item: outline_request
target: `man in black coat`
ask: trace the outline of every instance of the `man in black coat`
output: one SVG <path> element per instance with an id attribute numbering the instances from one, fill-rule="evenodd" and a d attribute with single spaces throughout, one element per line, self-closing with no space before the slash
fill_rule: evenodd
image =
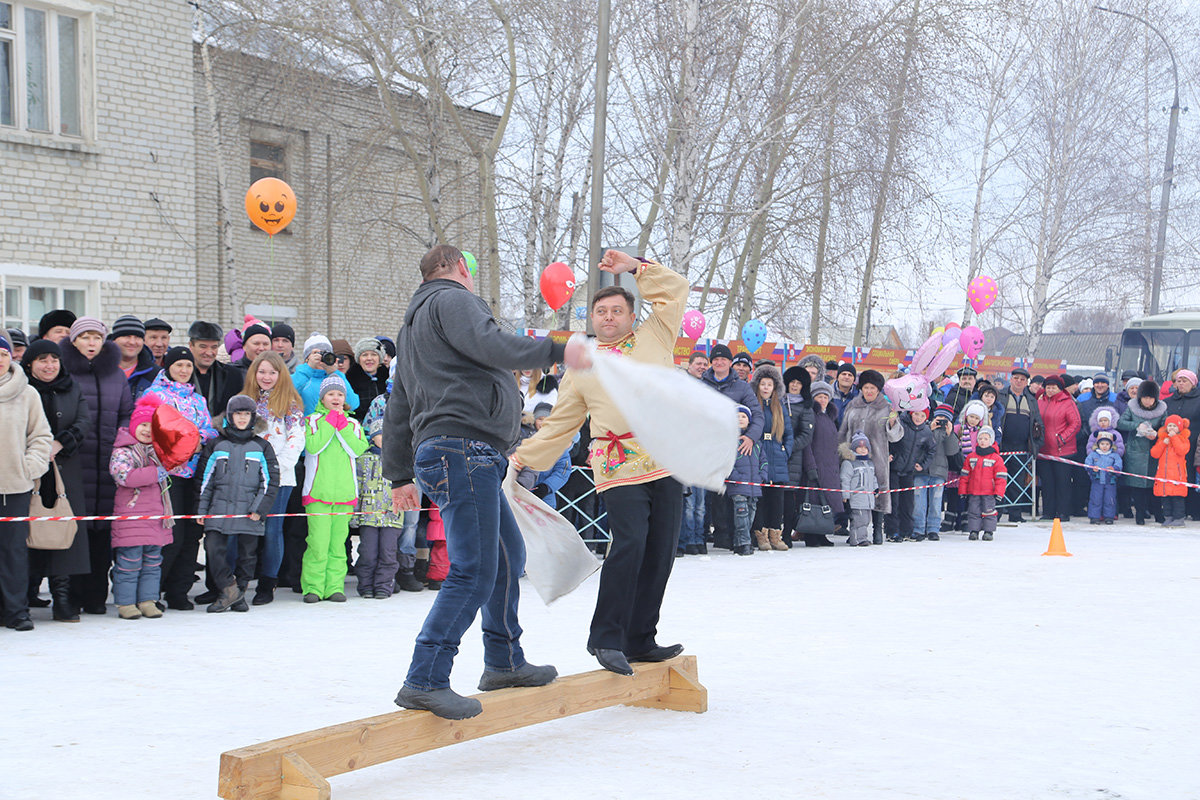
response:
<path id="1" fill-rule="evenodd" d="M 1029 388 L 1030 374 L 1024 367 L 1017 367 L 1011 371 L 1009 386 L 999 392 L 997 402 L 1005 411 L 1000 451 L 1014 454 L 1005 457 L 1007 471 L 1010 477 L 1007 484 L 1006 497 L 1010 522 L 1018 523 L 1023 521 L 1022 512 L 1026 508 L 1033 515 L 1032 503 L 1019 503 L 1024 487 L 1030 485 L 1034 474 L 1033 461 L 1044 440 L 1044 428 L 1036 396 Z"/>
<path id="2" fill-rule="evenodd" d="M 947 405 L 953 408 L 955 419 L 958 419 L 967 402 L 975 397 L 974 391 L 977 378 L 977 371 L 969 366 L 964 366 L 957 371 L 958 383 L 948 388 L 943 401 Z"/>
<path id="3" fill-rule="evenodd" d="M 234 365 L 216 360 L 224 333 L 218 324 L 202 321 L 194 321 L 188 330 L 189 344 L 195 363 L 195 369 L 190 382 L 197 388 L 198 393 L 204 397 L 215 427 L 219 428 L 229 399 L 241 392 L 244 382 L 244 373 Z"/>
<path id="4" fill-rule="evenodd" d="M 710 350 L 710 367 L 701 377 L 705 384 L 720 392 L 739 405 L 743 405 L 751 410 L 750 424 L 744 435 L 739 438 L 739 453 L 748 455 L 755 443 L 761 439 L 763 427 L 763 416 L 750 384 L 741 379 L 732 371 L 733 356 L 727 345 L 717 344 Z M 729 496 L 708 493 L 707 500 L 714 529 L 714 545 L 718 547 L 731 548 L 733 527 L 732 506 Z"/>

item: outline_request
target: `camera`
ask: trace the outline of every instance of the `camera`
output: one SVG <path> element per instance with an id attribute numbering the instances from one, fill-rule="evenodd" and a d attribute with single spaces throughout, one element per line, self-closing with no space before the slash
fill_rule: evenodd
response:
<path id="1" fill-rule="evenodd" d="M 333 366 L 336 362 L 336 356 L 331 352 L 325 352 L 321 354 L 321 362 L 328 366 Z"/>

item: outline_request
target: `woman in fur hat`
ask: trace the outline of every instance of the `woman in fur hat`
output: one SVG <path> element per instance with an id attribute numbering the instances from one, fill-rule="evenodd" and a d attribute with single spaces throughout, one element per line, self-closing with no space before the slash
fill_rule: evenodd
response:
<path id="1" fill-rule="evenodd" d="M 772 549 L 784 551 L 790 548 L 783 541 L 783 488 L 769 484 L 787 484 L 789 480 L 789 461 L 793 448 L 793 431 L 782 404 L 782 377 L 774 365 L 762 365 L 754 371 L 751 383 L 763 417 L 762 441 L 764 457 L 767 463 L 768 485 L 762 487 L 762 495 L 757 507 L 753 528 L 754 537 L 760 550 Z"/>

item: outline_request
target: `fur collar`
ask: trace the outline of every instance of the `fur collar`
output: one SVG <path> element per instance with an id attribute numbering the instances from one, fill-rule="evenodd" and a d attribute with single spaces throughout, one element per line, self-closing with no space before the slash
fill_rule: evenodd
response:
<path id="1" fill-rule="evenodd" d="M 1140 420 L 1150 421 L 1159 418 L 1167 412 L 1166 404 L 1161 400 L 1157 400 L 1155 406 L 1151 409 L 1146 409 L 1142 407 L 1140 402 L 1133 400 L 1126 408 L 1132 416 Z"/>

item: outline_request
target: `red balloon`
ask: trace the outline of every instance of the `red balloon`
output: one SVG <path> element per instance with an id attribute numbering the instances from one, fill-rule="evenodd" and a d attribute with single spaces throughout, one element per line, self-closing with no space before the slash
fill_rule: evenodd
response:
<path id="1" fill-rule="evenodd" d="M 163 467 L 168 470 L 172 469 L 188 462 L 197 449 L 200 442 L 200 433 L 197 427 L 181 415 L 176 409 L 164 403 L 154 410 L 152 421 L 152 432 L 153 446 Z"/>
<path id="2" fill-rule="evenodd" d="M 574 274 L 569 266 L 562 262 L 554 262 L 547 266 L 540 277 L 540 291 L 547 304 L 552 310 L 556 311 L 564 305 L 571 296 L 576 287 Z"/>

